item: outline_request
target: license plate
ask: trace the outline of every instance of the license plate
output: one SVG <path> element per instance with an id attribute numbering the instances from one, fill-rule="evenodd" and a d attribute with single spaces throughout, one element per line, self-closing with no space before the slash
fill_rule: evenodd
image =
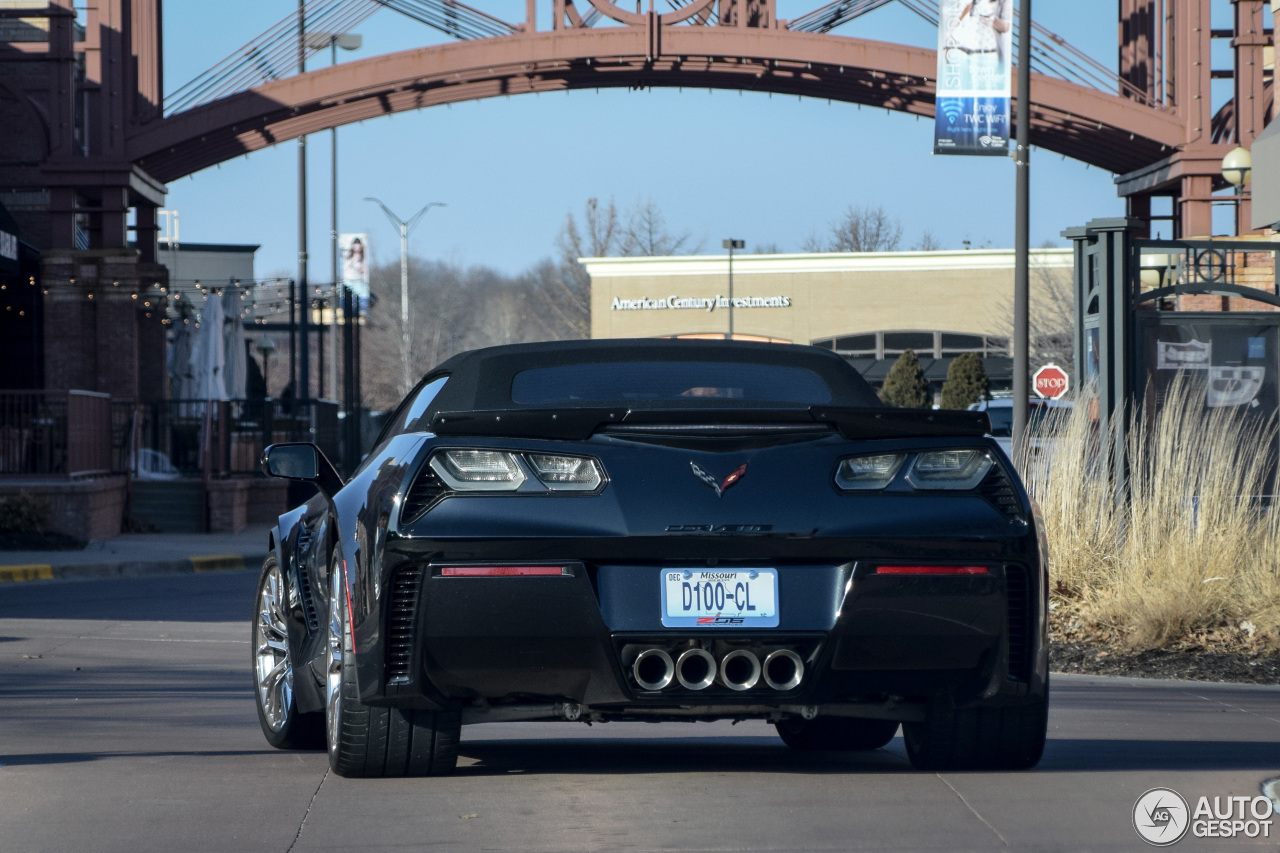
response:
<path id="1" fill-rule="evenodd" d="M 769 628 L 778 626 L 777 570 L 773 569 L 731 570 L 668 570 L 661 571 L 662 607 L 662 624 L 667 627 L 702 627 L 709 628 L 760 627 Z"/>

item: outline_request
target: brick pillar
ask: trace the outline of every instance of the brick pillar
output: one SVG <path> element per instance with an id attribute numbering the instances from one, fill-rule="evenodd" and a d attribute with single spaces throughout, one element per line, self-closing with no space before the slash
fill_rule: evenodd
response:
<path id="1" fill-rule="evenodd" d="M 45 290 L 45 383 L 50 390 L 72 388 L 105 392 L 119 399 L 139 400 L 143 391 L 141 361 L 145 353 L 150 370 L 159 370 L 160 378 L 147 374 L 147 391 L 154 394 L 156 386 L 163 387 L 163 327 L 143 332 L 139 324 L 140 310 L 151 294 L 142 292 L 142 287 L 158 280 L 167 281 L 162 269 L 138 263 L 138 253 L 132 249 L 120 248 L 84 251 L 52 250 L 44 255 L 43 285 Z M 159 324 L 162 314 L 155 299 L 150 324 Z"/>
<path id="2" fill-rule="evenodd" d="M 167 288 L 169 281 L 167 268 L 158 264 L 138 263 L 138 299 L 137 303 L 139 388 L 139 401 L 144 402 L 163 399 L 167 396 L 166 347 L 166 332 L 168 327 L 163 324 L 165 314 L 159 299 L 159 293 L 153 285 L 158 283 Z"/>
<path id="3" fill-rule="evenodd" d="M 45 374 L 45 385 L 49 390 L 82 389 L 95 389 L 97 384 L 93 379 L 96 368 L 96 351 L 93 346 L 94 330 L 94 309 L 87 297 L 90 291 L 81 275 L 80 252 L 51 250 L 44 253 L 42 265 Z"/>
<path id="4" fill-rule="evenodd" d="M 111 394 L 113 398 L 139 400 L 139 359 L 137 309 L 138 303 L 138 277 L 137 252 L 133 250 L 108 250 L 100 253 L 101 262 L 97 294 L 97 317 L 96 340 L 98 373 L 96 390 Z"/>

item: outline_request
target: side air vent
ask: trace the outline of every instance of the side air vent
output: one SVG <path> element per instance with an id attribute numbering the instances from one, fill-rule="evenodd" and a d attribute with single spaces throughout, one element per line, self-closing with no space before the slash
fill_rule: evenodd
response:
<path id="1" fill-rule="evenodd" d="M 1006 566 L 1005 572 L 1007 589 L 1008 615 L 1008 676 L 1010 680 L 1022 682 L 1027 681 L 1030 661 L 1030 648 L 1031 614 L 1026 571 L 1022 566 Z"/>
<path id="2" fill-rule="evenodd" d="M 296 541 L 294 565 L 300 601 L 306 623 L 310 632 L 315 633 L 319 628 L 319 619 L 314 600 L 313 590 L 309 573 L 307 569 L 313 534 L 309 528 L 302 526 Z"/>
<path id="3" fill-rule="evenodd" d="M 423 575 L 422 567 L 409 567 L 397 572 L 392 583 L 388 625 L 387 658 L 387 677 L 389 683 L 406 683 L 412 678 L 414 628 Z"/>
<path id="4" fill-rule="evenodd" d="M 978 487 L 978 492 L 1010 521 L 1017 521 L 1024 520 L 1017 492 L 1002 467 L 998 464 L 993 466 L 991 470 Z"/>
<path id="5" fill-rule="evenodd" d="M 405 496 L 402 511 L 402 523 L 412 523 L 422 516 L 440 499 L 451 492 L 429 465 L 424 464 L 419 471 L 417 477 Z"/>

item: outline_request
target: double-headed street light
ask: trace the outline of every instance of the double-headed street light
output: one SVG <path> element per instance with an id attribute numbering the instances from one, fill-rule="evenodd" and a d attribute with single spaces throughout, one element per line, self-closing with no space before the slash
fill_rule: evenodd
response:
<path id="1" fill-rule="evenodd" d="M 364 200 L 378 205 L 391 223 L 397 227 L 400 235 L 401 257 L 400 263 L 401 267 L 400 297 L 401 305 L 401 374 L 402 396 L 407 395 L 412 386 L 409 363 L 410 332 L 409 325 L 408 294 L 408 260 L 407 243 L 409 235 L 429 208 L 446 205 L 440 202 L 429 202 L 408 220 L 401 220 L 379 199 L 367 196 Z"/>

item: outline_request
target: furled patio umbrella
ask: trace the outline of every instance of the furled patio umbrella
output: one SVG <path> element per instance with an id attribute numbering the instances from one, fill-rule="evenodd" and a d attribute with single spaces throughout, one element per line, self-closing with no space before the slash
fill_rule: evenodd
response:
<path id="1" fill-rule="evenodd" d="M 179 400 L 191 399 L 194 392 L 194 376 L 190 365 L 195 327 L 195 310 L 184 294 L 177 298 L 176 307 L 179 316 L 174 321 L 172 339 L 169 344 L 167 371 L 169 379 L 169 399 Z"/>
<path id="2" fill-rule="evenodd" d="M 225 356 L 223 332 L 224 315 L 221 298 L 216 294 L 209 294 L 200 313 L 200 322 L 194 338 L 189 364 L 194 378 L 193 399 L 219 401 L 228 399 L 223 373 L 225 366 Z"/>

